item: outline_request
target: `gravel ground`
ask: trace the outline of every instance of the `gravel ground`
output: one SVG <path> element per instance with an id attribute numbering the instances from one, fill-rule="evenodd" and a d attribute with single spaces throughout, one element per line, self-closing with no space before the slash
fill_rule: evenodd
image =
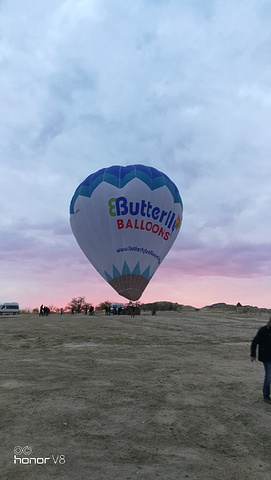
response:
<path id="1" fill-rule="evenodd" d="M 1 372 L 0 420 L 1 430 L 1 478 L 16 480 L 183 480 L 270 480 L 270 424 L 271 406 L 262 401 L 263 366 L 259 362 L 251 363 L 249 355 L 250 343 L 258 328 L 269 320 L 266 315 L 229 313 L 221 311 L 184 310 L 180 313 L 158 312 L 156 318 L 145 312 L 136 317 L 95 315 L 91 317 L 82 315 L 54 314 L 46 318 L 35 315 L 0 316 Z"/>

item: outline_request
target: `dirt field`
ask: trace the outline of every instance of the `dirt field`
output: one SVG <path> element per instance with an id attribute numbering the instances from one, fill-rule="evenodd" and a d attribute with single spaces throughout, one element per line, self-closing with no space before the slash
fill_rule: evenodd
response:
<path id="1" fill-rule="evenodd" d="M 36 315 L 0 316 L 1 334 L 1 475 L 2 480 L 157 480 L 271 480 L 270 424 L 271 406 L 262 401 L 263 366 L 259 362 L 251 363 L 249 356 L 250 343 L 258 328 L 267 322 L 268 315 L 231 314 L 212 311 L 191 312 L 187 310 L 180 313 L 157 313 L 156 317 L 144 313 L 137 317 L 96 315 L 92 317 L 81 315 L 55 315 L 40 317 Z"/>

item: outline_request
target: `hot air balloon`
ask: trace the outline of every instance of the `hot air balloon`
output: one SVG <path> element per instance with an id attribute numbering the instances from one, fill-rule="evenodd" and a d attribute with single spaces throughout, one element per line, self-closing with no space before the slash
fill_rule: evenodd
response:
<path id="1" fill-rule="evenodd" d="M 138 164 L 126 166 L 113 166 L 101 169 L 87 177 L 77 188 L 72 198 L 70 206 L 70 219 L 72 231 L 80 247 L 88 259 L 104 279 L 122 296 L 130 300 L 135 301 L 139 299 L 159 266 L 172 246 L 180 230 L 183 208 L 181 197 L 175 184 L 163 173 L 154 168 Z"/>

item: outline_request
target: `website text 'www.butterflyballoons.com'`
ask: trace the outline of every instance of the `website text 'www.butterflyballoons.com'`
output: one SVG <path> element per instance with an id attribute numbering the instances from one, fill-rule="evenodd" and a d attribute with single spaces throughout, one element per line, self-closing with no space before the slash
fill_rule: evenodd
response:
<path id="1" fill-rule="evenodd" d="M 125 247 L 117 248 L 116 251 L 118 253 L 126 252 L 130 251 L 133 252 L 137 252 L 150 255 L 156 258 L 159 265 L 161 262 L 161 261 L 160 257 L 151 250 L 151 251 L 145 248 L 141 247 L 135 247 L 127 246 L 129 247 Z"/>

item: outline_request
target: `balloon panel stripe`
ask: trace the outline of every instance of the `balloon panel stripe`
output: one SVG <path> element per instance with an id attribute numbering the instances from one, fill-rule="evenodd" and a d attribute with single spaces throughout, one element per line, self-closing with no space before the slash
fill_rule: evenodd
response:
<path id="1" fill-rule="evenodd" d="M 178 190 L 176 186 L 166 175 L 151 167 L 146 167 L 143 165 L 136 165 L 134 166 L 125 166 L 127 167 L 115 166 L 102 169 L 86 178 L 78 187 L 75 192 L 71 201 L 70 208 L 70 214 L 74 214 L 74 207 L 76 200 L 79 196 L 89 197 L 90 198 L 94 190 L 103 182 L 113 185 L 120 189 L 127 185 L 132 180 L 135 178 L 139 178 L 143 182 L 153 191 L 165 185 L 171 193 L 174 203 L 180 203 L 182 207 L 182 201 Z"/>

